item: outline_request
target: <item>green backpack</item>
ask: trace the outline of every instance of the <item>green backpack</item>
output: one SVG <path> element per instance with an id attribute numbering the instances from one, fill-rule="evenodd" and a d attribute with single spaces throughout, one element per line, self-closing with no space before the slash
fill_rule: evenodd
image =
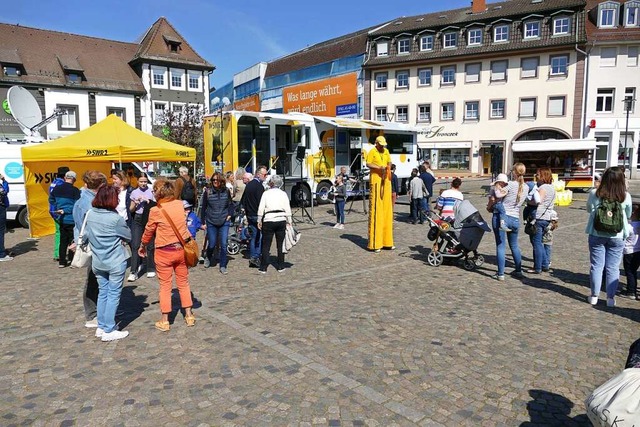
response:
<path id="1" fill-rule="evenodd" d="M 593 225 L 595 230 L 605 233 L 616 234 L 623 230 L 624 224 L 624 215 L 623 208 L 620 202 L 616 201 L 612 201 L 604 199 L 600 199 L 600 204 L 596 207 Z"/>

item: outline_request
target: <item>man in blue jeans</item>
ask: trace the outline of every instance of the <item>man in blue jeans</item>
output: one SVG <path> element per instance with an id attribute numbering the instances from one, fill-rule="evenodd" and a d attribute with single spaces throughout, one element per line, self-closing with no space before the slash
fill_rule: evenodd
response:
<path id="1" fill-rule="evenodd" d="M 249 263 L 250 267 L 260 267 L 261 243 L 261 232 L 258 228 L 258 210 L 261 198 L 264 191 L 263 182 L 267 175 L 267 170 L 266 166 L 260 165 L 257 169 L 253 179 L 246 185 L 241 201 L 241 204 L 245 211 L 249 227 L 252 227 L 251 239 L 249 245 L 250 260 Z"/>

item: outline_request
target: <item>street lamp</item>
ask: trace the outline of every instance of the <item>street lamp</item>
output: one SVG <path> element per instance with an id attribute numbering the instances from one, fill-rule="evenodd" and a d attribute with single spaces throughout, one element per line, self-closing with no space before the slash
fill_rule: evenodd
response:
<path id="1" fill-rule="evenodd" d="M 224 97 L 221 99 L 216 96 L 211 101 L 211 105 L 212 109 L 218 109 L 217 114 L 219 114 L 220 118 L 220 171 L 223 172 L 224 164 L 224 152 L 223 129 L 223 109 L 230 105 L 230 101 L 228 97 Z"/>
<path id="2" fill-rule="evenodd" d="M 626 171 L 626 160 L 628 156 L 627 147 L 629 136 L 629 117 L 630 113 L 633 108 L 635 100 L 630 94 L 623 100 L 624 104 L 624 108 L 626 112 L 626 124 L 625 131 L 624 152 L 624 156 L 625 162 L 624 160 L 625 169 Z M 631 161 L 629 161 L 629 179 L 631 179 L 632 174 Z"/>

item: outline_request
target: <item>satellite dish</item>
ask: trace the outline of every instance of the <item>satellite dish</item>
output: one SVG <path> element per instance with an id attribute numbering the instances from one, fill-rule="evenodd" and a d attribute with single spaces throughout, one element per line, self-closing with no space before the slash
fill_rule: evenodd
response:
<path id="1" fill-rule="evenodd" d="M 20 86 L 13 86 L 8 90 L 7 99 L 10 109 L 14 118 L 27 136 L 32 136 L 32 132 L 31 129 L 42 122 L 42 114 L 39 106 L 33 95 L 26 89 Z"/>
<path id="2" fill-rule="evenodd" d="M 41 111 L 37 101 L 33 95 L 26 89 L 20 86 L 12 86 L 7 93 L 7 100 L 10 111 L 23 132 L 27 136 L 27 140 L 39 141 L 43 140 L 39 132 L 40 129 L 67 112 L 59 108 L 55 109 L 52 115 L 43 120 Z"/>

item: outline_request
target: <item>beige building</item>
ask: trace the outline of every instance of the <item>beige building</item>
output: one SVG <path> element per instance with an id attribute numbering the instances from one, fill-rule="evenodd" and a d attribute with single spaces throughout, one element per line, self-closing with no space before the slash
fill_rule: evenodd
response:
<path id="1" fill-rule="evenodd" d="M 403 122 L 418 126 L 421 130 L 419 142 L 423 157 L 431 159 L 434 168 L 467 170 L 471 173 L 498 173 L 518 159 L 532 168 L 541 164 L 541 153 L 529 154 L 518 148 L 531 147 L 531 141 L 541 142 L 536 148 L 559 143 L 542 142 L 549 139 L 558 140 L 572 149 L 583 142 L 572 140 L 580 138 L 584 58 L 581 47 L 585 42 L 584 0 L 515 0 L 488 4 L 475 0 L 470 8 L 460 9 L 398 19 L 375 31 L 370 32 L 365 68 L 365 115 L 370 118 Z"/>

